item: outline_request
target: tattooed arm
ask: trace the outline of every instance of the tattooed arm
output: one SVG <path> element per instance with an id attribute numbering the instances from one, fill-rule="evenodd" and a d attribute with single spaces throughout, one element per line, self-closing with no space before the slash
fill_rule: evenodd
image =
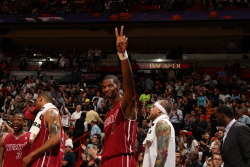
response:
<path id="1" fill-rule="evenodd" d="M 155 167 L 160 167 L 164 166 L 165 163 L 167 159 L 168 153 L 168 148 L 169 142 L 171 131 L 171 129 L 169 125 L 163 120 L 161 121 L 160 121 L 156 124 L 156 128 L 157 144 L 157 155 L 155 165 Z"/>
<path id="2" fill-rule="evenodd" d="M 50 150 L 54 147 L 60 144 L 61 138 L 61 124 L 59 112 L 56 110 L 52 109 L 48 111 L 47 111 L 44 116 L 45 118 L 45 122 L 48 128 L 49 132 L 49 139 L 40 147 L 32 152 L 24 158 L 23 159 L 23 165 L 24 167 L 28 165 L 31 161 L 35 160 L 39 155 Z"/>

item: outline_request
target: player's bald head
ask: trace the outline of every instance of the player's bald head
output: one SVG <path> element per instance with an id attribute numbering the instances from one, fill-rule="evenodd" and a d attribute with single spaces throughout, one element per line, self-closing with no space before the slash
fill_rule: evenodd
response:
<path id="1" fill-rule="evenodd" d="M 37 96 L 39 97 L 43 97 L 43 99 L 47 102 L 52 102 L 53 101 L 52 94 L 50 92 L 46 91 L 41 91 L 43 92 L 39 92 L 41 93 Z"/>
<path id="2" fill-rule="evenodd" d="M 108 79 L 112 79 L 115 84 L 120 84 L 121 83 L 117 76 L 113 75 L 108 75 L 104 77 L 103 80 L 103 81 Z"/>

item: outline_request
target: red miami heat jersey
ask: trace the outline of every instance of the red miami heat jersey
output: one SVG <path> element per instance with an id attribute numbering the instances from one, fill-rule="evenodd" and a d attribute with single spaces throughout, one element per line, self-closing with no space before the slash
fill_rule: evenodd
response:
<path id="1" fill-rule="evenodd" d="M 122 110 L 120 102 L 113 107 L 115 108 L 110 109 L 106 116 L 104 124 L 104 131 L 105 135 L 104 144 L 103 158 L 110 158 L 115 157 L 121 155 L 131 155 L 133 154 L 135 150 L 136 130 L 136 120 L 130 120 L 126 118 Z"/>
<path id="2" fill-rule="evenodd" d="M 61 140 L 60 145 L 59 145 L 55 147 L 51 150 L 40 155 L 35 161 L 31 163 L 31 167 L 62 167 L 62 163 L 64 151 L 65 143 L 65 136 L 61 126 Z M 31 149 L 30 153 L 31 152 L 42 146 L 49 138 L 49 131 L 46 126 L 45 123 L 44 114 L 41 118 L 41 125 L 40 130 L 37 136 L 32 145 Z"/>
<path id="3" fill-rule="evenodd" d="M 30 134 L 29 132 L 25 132 L 23 135 L 18 138 L 16 137 L 11 133 L 7 134 L 5 138 L 3 143 L 4 151 L 4 162 L 3 167 L 22 167 L 22 159 L 29 153 L 30 145 L 29 138 L 30 140 Z"/>

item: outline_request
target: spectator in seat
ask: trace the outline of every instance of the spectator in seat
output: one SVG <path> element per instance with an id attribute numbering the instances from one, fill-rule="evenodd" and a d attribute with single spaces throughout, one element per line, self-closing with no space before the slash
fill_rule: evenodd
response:
<path id="1" fill-rule="evenodd" d="M 23 112 L 25 116 L 25 117 L 28 121 L 28 127 L 29 129 L 32 125 L 35 119 L 36 113 L 36 107 L 34 105 L 34 100 L 30 100 L 26 103 L 25 104 L 25 109 L 24 107 Z"/>
<path id="2" fill-rule="evenodd" d="M 90 101 L 91 103 L 90 99 L 87 98 L 87 100 L 86 98 L 82 106 L 82 110 L 86 112 L 88 112 L 91 108 L 91 106 Z"/>
<path id="3" fill-rule="evenodd" d="M 154 86 L 154 82 L 151 78 L 149 74 L 145 80 L 145 85 L 147 90 L 151 91 L 152 90 Z"/>
<path id="4" fill-rule="evenodd" d="M 206 163 L 207 164 L 202 166 L 206 167 L 214 167 L 213 164 L 212 158 L 211 157 L 207 159 Z"/>
<path id="5" fill-rule="evenodd" d="M 182 155 L 182 159 L 186 159 L 188 152 L 184 145 L 184 142 L 179 142 L 178 145 L 178 150 L 181 154 Z"/>
<path id="6" fill-rule="evenodd" d="M 239 122 L 248 126 L 250 126 L 250 119 L 248 115 L 247 116 L 244 110 L 244 108 L 238 108 L 237 111 L 238 115 L 239 119 L 238 117 L 238 122 Z"/>
<path id="7" fill-rule="evenodd" d="M 186 132 L 187 141 L 187 145 L 188 149 L 190 152 L 194 152 L 194 151 L 198 153 L 199 152 L 198 145 L 199 147 L 197 140 L 193 137 L 192 132 L 188 131 L 189 132 Z"/>
<path id="8" fill-rule="evenodd" d="M 212 155 L 213 167 L 222 167 L 223 162 L 222 157 L 219 153 L 215 153 Z"/>
<path id="9" fill-rule="evenodd" d="M 200 128 L 204 130 L 204 131 L 208 130 L 208 126 L 209 128 L 208 123 L 208 122 L 201 118 L 202 117 L 198 114 L 196 114 L 195 119 L 196 119 L 193 123 L 193 127 L 195 125 Z"/>
<path id="10" fill-rule="evenodd" d="M 63 106 L 64 99 L 61 92 L 59 92 L 58 91 L 57 96 L 55 100 L 55 104 L 57 108 L 61 108 L 62 104 Z"/>
<path id="11" fill-rule="evenodd" d="M 179 132 L 181 127 L 181 122 L 183 118 L 183 116 L 182 111 L 178 109 L 178 104 L 179 103 L 175 102 L 174 101 L 172 109 L 169 115 L 170 120 L 175 130 L 175 136 L 179 137 L 177 136 L 179 136 Z"/>
<path id="12" fill-rule="evenodd" d="M 145 89 L 144 93 L 140 95 L 139 100 L 141 102 L 142 106 L 142 115 L 145 116 L 146 116 L 149 111 L 150 106 L 149 101 L 150 103 L 151 96 L 148 89 Z"/>
<path id="13" fill-rule="evenodd" d="M 97 95 L 92 98 L 92 103 L 96 97 L 97 98 L 98 98 L 97 106 L 97 110 L 94 111 L 97 111 L 100 107 L 101 109 L 101 104 L 104 100 L 102 96 L 101 98 L 101 92 L 99 91 L 97 91 L 96 94 Z"/>
<path id="14" fill-rule="evenodd" d="M 197 152 L 191 151 L 188 155 L 188 159 L 186 159 L 185 163 L 185 167 L 203 167 L 203 166 L 199 161 L 198 163 L 199 156 Z"/>
<path id="15" fill-rule="evenodd" d="M 91 121 L 99 122 L 99 123 L 103 124 L 103 120 L 102 120 L 97 112 L 92 109 L 91 110 L 87 112 L 86 117 L 86 119 L 87 123 L 91 124 Z"/>
<path id="16" fill-rule="evenodd" d="M 98 113 L 101 119 L 104 120 L 107 112 L 108 112 L 109 108 L 106 104 L 106 103 L 104 100 L 101 104 L 101 108 L 98 109 Z"/>
<path id="17" fill-rule="evenodd" d="M 101 130 L 97 124 L 97 122 L 95 121 L 91 121 L 91 128 L 92 126 L 91 131 L 90 137 L 91 139 L 93 135 L 96 134 L 101 134 L 102 133 Z"/>
<path id="18" fill-rule="evenodd" d="M 139 147 L 143 145 L 142 144 L 145 139 L 147 135 L 148 131 L 150 128 L 148 125 L 149 121 L 148 119 L 143 119 L 142 122 L 142 126 L 137 129 L 137 142 L 138 140 Z"/>
<path id="19" fill-rule="evenodd" d="M 138 157 L 136 167 L 143 167 L 143 166 L 144 152 L 141 152 Z"/>
<path id="20" fill-rule="evenodd" d="M 209 105 L 209 101 L 207 97 L 205 96 L 203 91 L 202 90 L 199 94 L 197 101 L 197 106 L 198 108 L 202 108 L 203 110 L 204 111 L 205 111 L 206 107 L 210 106 Z M 205 114 L 204 112 L 202 113 Z"/>
<path id="21" fill-rule="evenodd" d="M 211 81 L 211 76 L 206 72 L 205 71 L 202 79 L 203 83 L 206 88 L 209 88 Z"/>
<path id="22" fill-rule="evenodd" d="M 75 125 L 75 121 L 81 117 L 81 113 L 82 113 L 81 109 L 81 105 L 77 105 L 76 108 L 75 112 L 71 115 L 71 120 L 70 118 L 71 124 L 73 124 L 74 127 Z"/>
<path id="23" fill-rule="evenodd" d="M 74 167 L 75 165 L 76 159 L 75 155 L 73 151 L 73 145 L 72 141 L 68 141 L 70 140 L 66 141 L 65 145 L 64 154 L 65 154 L 63 159 L 62 166 L 65 167 Z"/>
<path id="24" fill-rule="evenodd" d="M 224 135 L 224 131 L 222 130 L 218 130 L 215 135 L 215 137 L 216 137 L 218 138 L 211 143 L 210 152 L 211 150 L 212 148 L 213 150 L 213 146 L 216 144 L 220 146 L 222 142 Z"/>
<path id="25" fill-rule="evenodd" d="M 209 133 L 207 132 L 202 136 L 202 140 L 200 142 L 200 149 L 203 153 L 202 160 L 203 163 L 205 160 L 205 156 L 206 158 L 209 154 L 211 141 L 211 137 Z"/>
<path id="26" fill-rule="evenodd" d="M 181 152 L 177 150 L 175 154 L 176 156 L 176 167 L 183 167 L 182 160 L 182 156 Z"/>

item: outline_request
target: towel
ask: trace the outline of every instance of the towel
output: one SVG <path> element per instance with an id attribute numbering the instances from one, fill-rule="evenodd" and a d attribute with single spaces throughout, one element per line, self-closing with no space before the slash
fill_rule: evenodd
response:
<path id="1" fill-rule="evenodd" d="M 35 120 L 31 127 L 29 131 L 32 135 L 33 136 L 35 136 L 36 137 L 40 131 L 41 125 L 41 121 L 43 116 L 46 112 L 46 111 L 50 109 L 54 109 L 59 110 L 51 103 L 46 103 L 38 113 L 36 116 Z M 34 141 L 34 138 L 33 139 Z"/>

